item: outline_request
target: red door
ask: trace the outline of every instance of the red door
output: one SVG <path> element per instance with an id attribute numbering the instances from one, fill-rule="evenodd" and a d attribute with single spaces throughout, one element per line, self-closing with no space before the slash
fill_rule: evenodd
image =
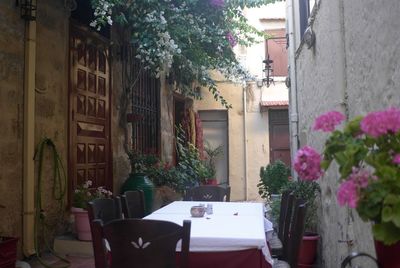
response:
<path id="1" fill-rule="evenodd" d="M 82 183 L 87 180 L 92 180 L 94 187 L 100 186 L 104 186 L 108 189 L 112 189 L 112 166 L 110 144 L 110 95 L 111 91 L 110 86 L 109 49 L 106 40 L 91 31 L 82 29 L 77 26 L 71 26 L 70 35 L 70 82 L 69 105 L 69 167 L 70 189 L 75 189 L 76 185 Z"/>

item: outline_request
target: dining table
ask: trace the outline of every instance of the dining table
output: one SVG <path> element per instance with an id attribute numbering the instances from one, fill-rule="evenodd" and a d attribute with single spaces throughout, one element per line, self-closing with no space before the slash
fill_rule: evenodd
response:
<path id="1" fill-rule="evenodd" d="M 190 242 L 189 267 L 195 268 L 271 268 L 273 263 L 266 240 L 266 232 L 272 230 L 272 223 L 265 218 L 265 208 L 263 203 L 249 202 L 209 202 L 187 201 L 176 201 L 155 211 L 143 219 L 162 220 L 172 222 L 182 225 L 184 220 L 191 220 L 191 225 Z M 202 217 L 192 217 L 190 212 L 192 206 L 212 206 L 212 214 L 206 214 Z M 181 247 L 180 242 L 177 243 L 177 257 L 179 260 L 179 254 Z"/>

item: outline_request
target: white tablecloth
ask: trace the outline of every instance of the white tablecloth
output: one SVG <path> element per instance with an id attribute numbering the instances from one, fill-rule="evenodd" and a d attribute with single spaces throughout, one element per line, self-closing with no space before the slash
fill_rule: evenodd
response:
<path id="1" fill-rule="evenodd" d="M 184 219 L 192 221 L 191 228 L 190 252 L 230 251 L 241 250 L 254 248 L 261 249 L 267 261 L 272 264 L 272 260 L 266 243 L 265 236 L 266 227 L 272 229 L 272 224 L 264 218 L 264 207 L 262 203 L 219 202 L 203 202 L 205 205 L 209 203 L 213 204 L 213 214 L 198 218 L 191 217 L 190 212 L 191 206 L 200 204 L 199 202 L 187 201 L 176 201 L 148 215 L 145 219 L 163 220 L 173 222 L 182 225 Z M 180 250 L 180 244 L 176 248 Z"/>

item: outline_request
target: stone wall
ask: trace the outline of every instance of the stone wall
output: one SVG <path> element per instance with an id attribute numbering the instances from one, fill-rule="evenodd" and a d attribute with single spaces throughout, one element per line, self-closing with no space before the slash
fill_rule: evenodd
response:
<path id="1" fill-rule="evenodd" d="M 321 113 L 334 109 L 347 113 L 350 117 L 390 106 L 398 106 L 400 102 L 400 93 L 399 88 L 400 78 L 399 21 L 400 3 L 396 0 L 391 0 L 384 3 L 371 0 L 342 1 L 333 1 L 321 0 L 318 4 L 312 27 L 316 35 L 316 46 L 309 50 L 304 45 L 300 45 L 296 57 L 296 71 L 297 79 L 300 146 L 309 145 L 321 150 L 327 136 L 311 131 L 314 118 Z M 321 250 L 321 267 L 337 267 L 338 263 L 351 251 L 362 251 L 374 253 L 370 225 L 361 221 L 355 211 L 338 207 L 335 194 L 337 189 L 338 175 L 333 165 L 320 182 L 322 190 L 321 207 L 319 214 L 320 232 L 322 237 Z"/>
<path id="2" fill-rule="evenodd" d="M 0 215 L 0 235 L 20 236 L 22 225 L 22 197 L 21 193 L 22 185 L 22 167 L 23 135 L 23 94 L 24 62 L 24 21 L 20 19 L 19 13 L 19 9 L 15 8 L 15 1 L 11 0 L 0 1 L 0 138 Z"/>

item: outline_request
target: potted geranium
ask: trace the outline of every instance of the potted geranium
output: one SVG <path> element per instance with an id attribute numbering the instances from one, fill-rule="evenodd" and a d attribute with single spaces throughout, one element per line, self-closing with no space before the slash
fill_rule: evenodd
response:
<path id="1" fill-rule="evenodd" d="M 73 197 L 73 201 L 71 211 L 74 216 L 75 220 L 75 231 L 77 232 L 79 240 L 88 241 L 92 240 L 89 220 L 87 208 L 88 202 L 94 199 L 99 198 L 109 198 L 112 196 L 112 192 L 109 191 L 103 187 L 91 188 L 92 184 L 93 184 L 91 180 L 87 180 L 82 184 L 77 186 L 77 187 L 74 191 Z"/>
<path id="2" fill-rule="evenodd" d="M 333 160 L 337 163 L 340 175 L 339 187 L 337 193 L 337 199 L 340 206 L 346 205 L 351 208 L 355 208 L 362 219 L 373 223 L 372 232 L 376 242 L 375 244 L 378 258 L 381 263 L 382 267 L 398 267 L 398 262 L 394 257 L 399 256 L 400 248 L 400 109 L 390 108 L 386 110 L 372 112 L 363 117 L 359 116 L 348 122 L 342 131 L 334 128 L 346 119 L 343 114 L 335 111 L 329 112 L 318 117 L 315 122 L 313 129 L 331 133 L 325 144 L 322 157 L 313 147 L 305 146 L 299 150 L 294 163 L 294 167 L 300 178 L 304 180 L 316 180 L 323 175 L 323 171 L 328 169 Z M 383 245 L 392 247 L 382 250 L 389 254 L 393 253 L 390 258 L 381 258 L 380 253 Z M 395 266 L 393 261 L 397 262 Z"/>

